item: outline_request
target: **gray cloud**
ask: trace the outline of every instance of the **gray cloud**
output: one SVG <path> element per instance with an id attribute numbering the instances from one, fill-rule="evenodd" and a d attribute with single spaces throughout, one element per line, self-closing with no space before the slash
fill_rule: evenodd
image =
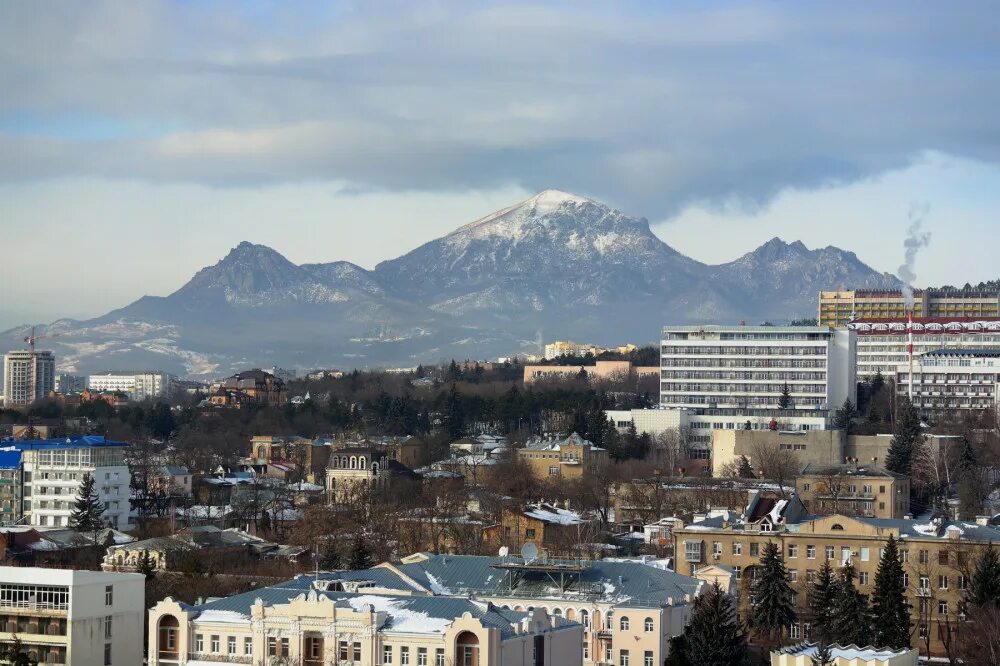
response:
<path id="1" fill-rule="evenodd" d="M 333 4 L 241 3 L 218 5 L 110 2 L 94 6 L 6 3 L 0 11 L 0 177 L 14 181 L 66 176 L 93 176 L 221 186 L 336 180 L 362 188 L 429 191 L 514 186 L 535 190 L 553 186 L 599 196 L 633 213 L 662 218 L 693 202 L 759 207 L 785 187 L 814 187 L 857 179 L 905 165 L 926 149 L 996 162 L 1000 155 L 995 109 L 999 101 L 997 3 L 763 3 L 730 7 L 700 3 L 671 3 L 662 11 L 647 4 L 570 3 L 544 5 L 430 2 Z M 120 129 L 121 137 L 90 139 L 83 128 L 93 117 Z M 38 118 L 38 127 L 11 119 Z"/>

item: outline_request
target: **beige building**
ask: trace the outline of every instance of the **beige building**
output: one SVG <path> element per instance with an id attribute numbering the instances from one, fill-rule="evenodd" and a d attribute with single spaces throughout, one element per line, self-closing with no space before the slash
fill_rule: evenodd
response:
<path id="1" fill-rule="evenodd" d="M 984 523 L 950 522 L 868 518 L 833 515 L 808 519 L 791 517 L 777 520 L 770 513 L 733 521 L 710 519 L 674 529 L 673 534 L 678 569 L 694 571 L 709 563 L 732 567 L 741 583 L 741 604 L 745 604 L 747 591 L 766 543 L 775 542 L 782 553 L 799 608 L 800 622 L 789 627 L 787 636 L 793 640 L 808 638 L 808 610 L 805 605 L 807 587 L 814 579 L 826 559 L 838 566 L 847 560 L 856 568 L 858 589 L 862 594 L 871 595 L 881 553 L 890 535 L 898 540 L 913 627 L 912 643 L 923 655 L 942 656 L 941 635 L 965 618 L 963 604 L 965 591 L 976 559 L 988 543 L 1000 541 L 1000 530 Z"/>
<path id="2" fill-rule="evenodd" d="M 638 376 L 658 376 L 660 371 L 659 367 L 651 366 L 634 366 L 630 361 L 600 360 L 593 365 L 526 365 L 523 369 L 523 382 L 527 384 L 532 382 L 549 378 L 571 378 L 578 375 L 584 370 L 588 379 L 623 379 L 634 373 Z"/>
<path id="3" fill-rule="evenodd" d="M 539 480 L 561 478 L 577 479 L 590 475 L 608 465 L 608 453 L 606 449 L 594 446 L 591 442 L 574 433 L 563 439 L 536 438 L 531 440 L 522 448 L 517 450 L 518 457 L 531 468 L 533 476 Z"/>
<path id="4" fill-rule="evenodd" d="M 149 666 L 177 666 L 224 662 L 239 664 L 298 664 L 302 666 L 325 666 L 329 664 L 351 664 L 355 666 L 525 666 L 581 664 L 582 626 L 562 618 L 548 616 L 542 611 L 518 612 L 455 596 L 438 595 L 391 572 L 377 569 L 301 576 L 281 584 L 192 606 L 166 598 L 151 609 L 148 622 Z"/>
<path id="5" fill-rule="evenodd" d="M 820 291 L 818 299 L 818 323 L 822 326 L 842 327 L 854 319 L 902 319 L 908 315 L 905 298 L 899 290 L 849 290 L 844 291 Z M 949 291 L 933 290 L 914 290 L 913 317 L 950 318 L 960 317 L 973 318 L 987 318 L 1000 316 L 1000 291 L 979 291 L 974 289 Z"/>
<path id="6" fill-rule="evenodd" d="M 132 666 L 142 663 L 143 652 L 142 629 L 144 618 L 144 577 L 140 575 L 26 567 L 0 567 L 0 642 L 7 644 L 17 637 L 21 640 L 23 649 L 43 666 L 62 664 L 77 666 Z"/>
<path id="7" fill-rule="evenodd" d="M 905 518 L 909 513 L 910 482 L 909 477 L 891 472 L 883 468 L 856 464 L 826 465 L 807 464 L 796 481 L 796 492 L 811 513 L 819 515 L 840 514 L 878 518 Z"/>
<path id="8" fill-rule="evenodd" d="M 918 666 L 918 651 L 914 649 L 896 651 L 875 649 L 871 647 L 860 648 L 856 646 L 843 647 L 838 645 L 830 646 L 829 655 L 831 659 L 830 666 Z M 818 650 L 814 644 L 802 643 L 771 652 L 770 660 L 771 666 L 814 666 Z"/>
<path id="9" fill-rule="evenodd" d="M 28 405 L 49 395 L 54 389 L 55 367 L 55 358 L 52 351 L 16 350 L 8 352 L 4 357 L 4 406 L 9 407 Z"/>

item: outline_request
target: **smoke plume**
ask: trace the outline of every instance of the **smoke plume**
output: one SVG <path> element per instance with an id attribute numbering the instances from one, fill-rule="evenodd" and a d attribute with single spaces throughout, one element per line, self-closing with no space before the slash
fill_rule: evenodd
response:
<path id="1" fill-rule="evenodd" d="M 898 268 L 898 276 L 903 283 L 902 291 L 907 309 L 912 311 L 914 304 L 914 283 L 916 279 L 915 268 L 915 260 L 920 249 L 927 246 L 930 240 L 930 232 L 922 232 L 922 223 L 929 209 L 928 203 L 911 204 L 908 216 L 910 223 L 904 243 L 904 263 Z"/>

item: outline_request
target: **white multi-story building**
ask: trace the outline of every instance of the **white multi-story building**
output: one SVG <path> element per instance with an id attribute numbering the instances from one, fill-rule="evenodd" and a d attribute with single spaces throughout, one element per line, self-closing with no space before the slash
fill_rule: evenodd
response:
<path id="1" fill-rule="evenodd" d="M 130 400 L 137 401 L 169 396 L 172 384 L 176 377 L 167 373 L 146 371 L 111 371 L 103 373 L 90 375 L 87 379 L 87 386 L 91 391 L 106 392 L 120 392 L 128 395 Z"/>
<path id="2" fill-rule="evenodd" d="M 769 429 L 796 430 L 826 429 L 831 413 L 847 399 L 856 400 L 856 335 L 853 331 L 814 326 L 668 326 L 663 329 L 661 345 L 661 408 L 687 408 L 689 425 L 693 432 L 724 429 Z M 783 409 L 780 404 L 786 387 L 790 403 Z"/>
<path id="3" fill-rule="evenodd" d="M 142 574 L 96 572 L 79 570 L 0 566 L 0 643 L 9 644 L 16 637 L 21 640 L 22 648 L 42 665 L 69 664 L 76 666 L 134 666 L 143 662 L 143 633 L 145 618 L 145 578 Z"/>
<path id="4" fill-rule="evenodd" d="M 54 354 L 50 351 L 15 350 L 7 353 L 4 357 L 4 406 L 27 405 L 46 396 L 54 390 L 55 362 Z"/>
<path id="5" fill-rule="evenodd" d="M 689 410 L 681 409 L 651 408 L 653 409 L 606 410 L 605 414 L 620 432 L 626 431 L 630 426 L 634 426 L 638 434 L 647 433 L 654 436 L 667 432 L 681 432 L 689 426 Z"/>
<path id="6" fill-rule="evenodd" d="M 124 458 L 128 446 L 125 442 L 110 441 L 101 436 L 84 436 L 60 439 L 18 441 L 17 447 L 21 452 L 23 487 L 22 499 L 23 513 L 29 524 L 40 526 L 68 526 L 78 492 L 86 474 L 93 477 L 99 501 L 105 505 L 104 519 L 115 529 L 128 529 L 130 513 L 130 474 Z"/>
<path id="7" fill-rule="evenodd" d="M 853 321 L 846 326 L 857 333 L 857 370 L 859 378 L 870 378 L 880 373 L 887 379 L 895 374 L 897 366 L 908 363 L 908 346 L 909 342 L 908 323 L 906 319 L 898 318 L 887 320 L 866 319 Z M 955 318 L 925 318 L 913 318 L 913 350 L 916 357 L 928 352 L 940 349 L 987 349 L 1000 350 L 1000 318 L 977 319 Z"/>
<path id="8" fill-rule="evenodd" d="M 926 413 L 960 410 L 984 410 L 997 408 L 998 385 L 1000 381 L 1000 349 L 940 349 L 927 352 L 914 360 L 912 402 L 921 412 Z M 911 395 L 909 362 L 896 367 L 894 376 L 898 395 Z"/>

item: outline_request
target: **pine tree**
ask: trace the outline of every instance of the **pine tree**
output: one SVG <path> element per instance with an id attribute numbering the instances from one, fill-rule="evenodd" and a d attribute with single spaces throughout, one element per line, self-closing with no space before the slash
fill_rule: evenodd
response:
<path id="1" fill-rule="evenodd" d="M 328 537 L 323 540 L 321 545 L 317 554 L 319 568 L 328 571 L 339 569 L 342 561 L 334 539 Z"/>
<path id="2" fill-rule="evenodd" d="M 840 571 L 829 619 L 829 635 L 825 638 L 839 644 L 865 646 L 871 643 L 868 602 L 866 597 L 861 594 L 855 586 L 855 568 L 848 562 Z"/>
<path id="3" fill-rule="evenodd" d="M 90 474 L 85 474 L 77 495 L 74 509 L 69 518 L 69 526 L 77 530 L 95 532 L 103 526 L 103 514 L 106 507 L 98 500 L 94 478 Z"/>
<path id="4" fill-rule="evenodd" d="M 770 542 L 764 546 L 758 577 L 753 586 L 754 605 L 749 625 L 763 634 L 776 636 L 780 642 L 782 631 L 796 620 L 794 605 L 795 592 L 791 588 L 783 560 L 776 544 Z"/>
<path id="5" fill-rule="evenodd" d="M 973 521 L 982 510 L 983 496 L 983 489 L 982 476 L 977 457 L 971 443 L 967 438 L 963 438 L 963 447 L 959 458 L 957 470 L 957 487 L 959 499 L 959 518 Z"/>
<path id="6" fill-rule="evenodd" d="M 748 458 L 744 455 L 741 455 L 739 461 L 738 474 L 739 478 L 752 479 L 756 478 Z"/>
<path id="7" fill-rule="evenodd" d="M 878 647 L 896 649 L 909 648 L 910 627 L 909 608 L 906 599 L 903 578 L 904 571 L 899 556 L 896 539 L 890 535 L 879 564 L 875 577 L 872 599 L 872 624 L 874 631 L 873 643 Z"/>
<path id="8" fill-rule="evenodd" d="M 714 585 L 696 598 L 690 621 L 685 631 L 687 663 L 691 666 L 739 666 L 746 661 L 746 635 L 740 626 L 736 617 L 735 603 L 732 597 L 722 591 L 718 584 Z"/>
<path id="9" fill-rule="evenodd" d="M 155 567 L 151 555 L 147 550 L 143 550 L 138 560 L 136 567 L 136 572 L 144 575 L 147 580 L 153 578 L 155 575 Z"/>
<path id="10" fill-rule="evenodd" d="M 669 642 L 668 653 L 663 666 L 691 666 L 691 662 L 687 656 L 688 650 L 687 636 L 683 633 L 671 638 Z"/>
<path id="11" fill-rule="evenodd" d="M 831 617 L 833 606 L 837 593 L 838 584 L 829 560 L 825 560 L 813 583 L 809 588 L 807 598 L 807 603 L 810 615 L 812 635 L 821 640 L 831 640 Z"/>
<path id="12" fill-rule="evenodd" d="M 445 418 L 449 436 L 453 439 L 458 439 L 464 434 L 465 424 L 465 417 L 461 395 L 458 391 L 455 383 L 453 383 L 447 396 L 445 408 Z"/>
<path id="13" fill-rule="evenodd" d="M 991 543 L 988 548 L 979 556 L 969 582 L 969 586 L 964 599 L 970 604 L 979 608 L 991 605 L 1000 605 L 1000 558 Z"/>
<path id="14" fill-rule="evenodd" d="M 792 402 L 790 389 L 786 381 L 782 387 L 778 402 L 779 409 L 788 409 L 791 405 Z"/>
<path id="15" fill-rule="evenodd" d="M 355 537 L 349 559 L 348 568 L 352 570 L 370 569 L 374 564 L 373 557 L 361 535 L 357 534 Z"/>
<path id="16" fill-rule="evenodd" d="M 833 423 L 835 429 L 847 431 L 849 435 L 853 426 L 853 421 L 858 415 L 857 408 L 848 397 L 844 402 L 842 406 L 835 411 Z"/>
<path id="17" fill-rule="evenodd" d="M 894 428 L 894 432 L 885 462 L 885 466 L 887 470 L 908 476 L 911 475 L 913 460 L 922 440 L 921 424 L 919 414 L 910 401 L 905 397 L 901 399 Z"/>
<path id="18" fill-rule="evenodd" d="M 812 666 L 833 666 L 835 662 L 833 660 L 829 646 L 824 642 L 820 641 L 815 646 L 816 650 L 816 654 L 811 657 Z"/>

